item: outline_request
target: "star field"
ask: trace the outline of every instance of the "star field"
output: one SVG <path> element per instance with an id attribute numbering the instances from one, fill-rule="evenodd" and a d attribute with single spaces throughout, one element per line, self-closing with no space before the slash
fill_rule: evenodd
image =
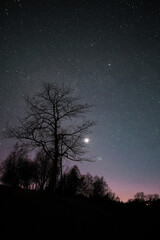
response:
<path id="1" fill-rule="evenodd" d="M 104 176 L 110 187 L 119 195 L 122 200 L 126 200 L 137 192 L 142 190 L 146 193 L 160 193 L 160 149 L 159 145 L 160 139 L 160 3 L 156 1 L 146 1 L 142 0 L 136 1 L 122 0 L 102 1 L 80 0 L 75 1 L 53 0 L 40 1 L 13 0 L 15 1 L 3 0 L 0 3 L 2 7 L 0 14 L 1 19 L 0 30 L 1 34 L 0 43 L 0 59 L 1 63 L 0 70 L 0 130 L 5 129 L 7 122 L 13 125 L 17 124 L 17 116 L 24 114 L 23 95 L 27 93 L 31 94 L 40 89 L 41 82 L 46 81 L 60 83 L 65 82 L 71 85 L 75 90 L 75 94 L 81 95 L 88 103 L 96 105 L 88 115 L 92 119 L 99 122 L 89 137 L 90 154 L 96 157 L 95 163 L 83 163 L 79 166 L 82 171 Z M 10 150 L 12 141 L 0 138 L 0 158 L 4 159 Z"/>

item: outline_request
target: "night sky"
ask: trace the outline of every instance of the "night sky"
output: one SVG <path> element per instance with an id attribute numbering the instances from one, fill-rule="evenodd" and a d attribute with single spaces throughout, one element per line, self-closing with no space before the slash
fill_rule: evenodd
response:
<path id="1" fill-rule="evenodd" d="M 82 96 L 87 103 L 96 105 L 88 115 L 90 119 L 99 122 L 92 128 L 92 134 L 88 136 L 90 140 L 88 154 L 94 157 L 95 162 L 78 164 L 82 173 L 89 172 L 93 175 L 104 176 L 111 189 L 124 201 L 133 197 L 136 192 L 142 191 L 146 193 L 160 193 L 160 5 L 160 1 L 129 0 L 9 0 L 1 0 L 0 25 L 0 119 L 0 130 L 4 129 L 8 123 L 13 125 L 17 123 L 17 117 L 22 116 L 24 111 L 23 94 L 33 94 L 39 89 L 43 81 L 58 83 L 64 82 L 70 84 L 75 90 L 75 94 Z M 4 160 L 11 149 L 13 141 L 0 138 L 0 159 Z"/>

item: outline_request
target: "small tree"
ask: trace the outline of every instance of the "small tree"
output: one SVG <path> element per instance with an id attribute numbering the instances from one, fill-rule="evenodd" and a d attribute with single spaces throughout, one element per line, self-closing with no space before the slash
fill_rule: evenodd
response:
<path id="1" fill-rule="evenodd" d="M 21 185 L 23 180 L 22 173 L 22 164 L 23 166 L 24 162 L 27 162 L 27 153 L 26 149 L 18 145 L 18 143 L 17 142 L 14 146 L 12 151 L 4 161 L 2 162 L 1 167 L 1 180 L 3 184 L 8 185 L 13 187 L 17 187 Z"/>
<path id="2" fill-rule="evenodd" d="M 23 159 L 18 162 L 17 166 L 20 178 L 20 185 L 22 188 L 29 189 L 34 180 L 34 175 L 35 169 L 34 162 L 33 162 L 30 160 L 26 158 L 27 159 Z"/>
<path id="3" fill-rule="evenodd" d="M 134 199 L 140 202 L 144 202 L 146 200 L 146 196 L 145 196 L 144 192 L 138 192 L 134 195 Z"/>
<path id="4" fill-rule="evenodd" d="M 108 186 L 107 193 L 105 195 L 106 200 L 118 202 L 120 201 L 120 199 Z"/>
<path id="5" fill-rule="evenodd" d="M 159 195 L 157 194 L 150 194 L 146 195 L 146 200 L 150 202 L 153 202 L 159 200 Z"/>
<path id="6" fill-rule="evenodd" d="M 69 171 L 69 172 L 64 174 L 64 179 L 65 177 L 64 184 L 64 190 L 65 194 L 72 196 L 75 196 L 80 193 L 82 185 L 83 184 L 81 175 L 79 170 L 77 166 L 76 165 L 72 167 Z"/>
<path id="7" fill-rule="evenodd" d="M 93 126 L 94 122 L 84 118 L 86 114 L 89 110 L 91 106 L 85 103 L 80 103 L 80 98 L 74 96 L 74 90 L 68 86 L 64 86 L 60 87 L 56 84 L 44 83 L 41 91 L 34 95 L 34 97 L 25 97 L 26 109 L 26 114 L 24 118 L 19 119 L 19 123 L 18 127 L 8 127 L 5 132 L 5 136 L 10 137 L 14 137 L 20 140 L 25 144 L 33 148 L 41 148 L 48 156 L 52 161 L 51 174 L 52 178 L 50 180 L 51 189 L 55 191 L 58 172 L 58 167 L 63 165 L 61 163 L 63 159 L 67 159 L 73 161 L 77 161 L 90 160 L 83 156 L 86 152 L 86 145 L 83 141 L 84 136 L 87 134 L 91 126 Z"/>
<path id="8" fill-rule="evenodd" d="M 107 192 L 108 185 L 107 184 L 103 177 L 94 176 L 96 177 L 94 177 L 93 190 L 93 196 L 96 197 L 104 197 Z"/>
<path id="9" fill-rule="evenodd" d="M 16 161 L 16 160 L 13 154 L 10 154 L 7 158 L 6 160 L 1 163 L 1 181 L 4 185 L 13 186 L 11 187 L 16 187 L 18 186 L 20 181 L 17 170 Z"/>
<path id="10" fill-rule="evenodd" d="M 81 193 L 86 197 L 91 197 L 93 196 L 94 184 L 94 180 L 93 176 L 89 173 L 86 173 L 88 174 L 82 176 L 83 181 Z"/>

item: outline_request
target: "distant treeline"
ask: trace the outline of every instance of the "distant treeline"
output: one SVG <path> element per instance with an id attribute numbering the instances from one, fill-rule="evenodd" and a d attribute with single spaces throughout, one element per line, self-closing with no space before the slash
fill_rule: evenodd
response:
<path id="1" fill-rule="evenodd" d="M 128 202 L 129 203 L 144 203 L 149 206 L 150 205 L 153 203 L 158 202 L 160 201 L 160 197 L 159 195 L 155 193 L 156 194 L 146 194 L 143 192 L 138 192 L 135 194 L 133 199 L 129 199 Z"/>
<path id="2" fill-rule="evenodd" d="M 1 162 L 0 171 L 0 179 L 2 184 L 15 188 L 32 189 L 40 191 L 46 191 L 51 192 L 50 185 L 50 180 L 52 176 L 53 166 L 52 162 L 46 153 L 42 150 L 38 152 L 32 160 L 28 158 L 28 154 L 27 149 L 23 147 L 16 144 L 13 149 L 4 161 Z M 119 202 L 120 200 L 119 198 L 110 188 L 103 177 L 93 176 L 89 173 L 85 174 L 81 174 L 80 171 L 76 165 L 70 168 L 66 167 L 64 171 L 61 165 L 59 165 L 57 176 L 56 193 L 74 197 L 75 196 L 82 196 L 88 198 L 102 198 L 108 200 Z M 133 199 L 129 199 L 127 203 L 144 203 L 149 205 L 154 202 L 159 201 L 160 199 L 158 194 L 151 194 L 145 195 L 142 191 L 135 194 Z"/>
<path id="3" fill-rule="evenodd" d="M 33 189 L 43 191 L 50 191 L 50 180 L 52 173 L 52 163 L 47 155 L 42 150 L 38 152 L 33 160 L 28 158 L 26 149 L 16 144 L 11 152 L 8 156 L 1 164 L 0 170 L 1 174 L 1 181 L 4 185 L 14 187 L 14 188 L 18 187 L 28 189 Z M 57 177 L 57 182 L 56 191 L 58 194 L 62 194 L 66 195 L 73 196 L 81 195 L 88 198 L 91 197 L 101 198 L 104 197 L 110 200 L 119 201 L 119 197 L 111 190 L 103 177 L 95 176 L 94 177 L 89 173 L 85 174 L 81 174 L 80 171 L 75 164 L 72 168 L 67 167 L 62 174 L 62 168 L 59 165 L 59 169 Z"/>

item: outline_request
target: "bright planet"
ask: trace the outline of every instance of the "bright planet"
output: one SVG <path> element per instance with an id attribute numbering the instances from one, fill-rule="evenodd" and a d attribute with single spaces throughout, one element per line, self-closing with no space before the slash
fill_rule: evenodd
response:
<path id="1" fill-rule="evenodd" d="M 90 139 L 86 137 L 85 139 L 84 137 L 84 142 L 87 143 L 91 142 L 90 141 Z"/>

